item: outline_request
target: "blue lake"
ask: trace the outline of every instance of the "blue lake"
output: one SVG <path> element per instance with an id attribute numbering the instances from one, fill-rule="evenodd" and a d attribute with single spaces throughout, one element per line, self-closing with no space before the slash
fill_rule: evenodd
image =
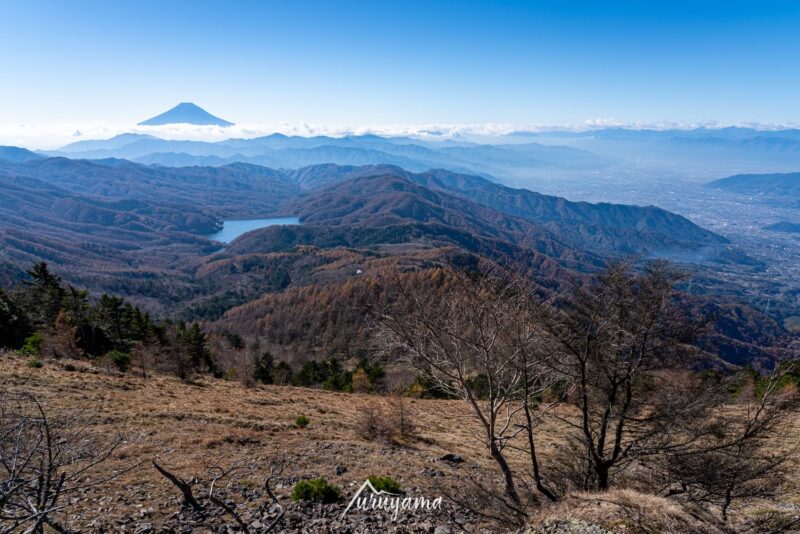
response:
<path id="1" fill-rule="evenodd" d="M 218 232 L 205 236 L 209 239 L 226 243 L 230 242 L 239 236 L 250 231 L 274 225 L 296 225 L 300 224 L 299 217 L 283 217 L 281 218 L 228 220 L 224 221 L 223 228 Z"/>

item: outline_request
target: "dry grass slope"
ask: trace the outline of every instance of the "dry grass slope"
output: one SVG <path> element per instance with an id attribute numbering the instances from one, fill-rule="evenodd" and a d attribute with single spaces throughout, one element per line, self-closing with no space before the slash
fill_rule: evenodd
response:
<path id="1" fill-rule="evenodd" d="M 378 407 L 389 413 L 393 410 L 393 398 L 276 386 L 260 386 L 248 389 L 236 382 L 201 377 L 188 382 L 160 374 L 145 379 L 133 374 L 110 374 L 83 361 L 46 361 L 42 368 L 29 368 L 27 358 L 0 353 L 0 391 L 33 393 L 49 410 L 84 410 L 91 418 L 93 433 L 125 432 L 130 438 L 102 468 L 104 474 L 140 461 L 145 465 L 101 487 L 90 489 L 71 505 L 67 523 L 77 530 L 93 532 L 92 521 L 123 521 L 133 515 L 159 525 L 175 513 L 179 505 L 177 492 L 148 464 L 152 458 L 186 479 L 204 475 L 204 466 L 219 460 L 229 464 L 247 460 L 256 465 L 237 474 L 243 484 L 260 485 L 269 458 L 283 457 L 289 462 L 276 492 L 286 503 L 294 479 L 324 477 L 340 486 L 347 500 L 368 476 L 391 476 L 405 489 L 419 488 L 425 494 L 464 489 L 462 475 L 469 466 L 491 469 L 492 464 L 478 438 L 478 428 L 460 401 L 405 399 L 405 406 L 417 429 L 416 437 L 394 445 L 362 438 L 363 414 Z M 608 532 L 710 534 L 722 532 L 706 520 L 703 511 L 688 511 L 674 502 L 628 490 L 617 490 L 602 494 L 576 494 L 551 507 L 544 508 L 532 519 L 532 532 L 589 532 L 561 529 L 563 521 L 575 525 L 593 525 Z M 739 517 L 761 515 L 777 506 L 793 515 L 800 511 L 799 490 L 775 503 L 751 502 L 738 510 Z M 561 429 L 551 424 L 544 428 L 541 447 L 544 458 L 550 455 Z M 467 462 L 454 470 L 438 459 L 448 452 L 461 455 Z M 303 415 L 311 419 L 307 429 L 295 428 L 294 418 Z M 430 471 L 444 472 L 445 477 L 431 478 Z M 347 467 L 346 473 L 337 474 L 336 466 Z M 523 465 L 524 457 L 510 459 Z"/>

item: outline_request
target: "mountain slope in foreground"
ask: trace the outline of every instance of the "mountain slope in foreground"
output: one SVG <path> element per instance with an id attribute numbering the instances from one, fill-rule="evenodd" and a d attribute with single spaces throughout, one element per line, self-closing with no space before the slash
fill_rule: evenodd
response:
<path id="1" fill-rule="evenodd" d="M 247 512 L 248 521 L 268 524 L 275 515 L 258 507 L 253 490 L 262 486 L 269 459 L 284 459 L 287 467 L 272 484 L 280 503 L 287 508 L 282 531 L 337 531 L 364 532 L 432 532 L 437 527 L 453 529 L 455 520 L 468 532 L 496 532 L 506 530 L 457 509 L 446 499 L 441 512 L 410 514 L 394 524 L 389 513 L 351 511 L 341 520 L 342 511 L 368 476 L 391 476 L 412 496 L 463 495 L 474 488 L 467 479 L 467 471 L 485 485 L 493 474 L 488 454 L 475 437 L 481 430 L 462 401 L 404 398 L 404 411 L 417 428 L 416 433 L 393 446 L 364 438 L 360 428 L 363 414 L 379 408 L 389 413 L 399 408 L 395 398 L 281 386 L 242 387 L 238 382 L 202 376 L 190 382 L 155 373 L 146 378 L 101 371 L 84 361 L 50 361 L 41 368 L 29 368 L 26 358 L 5 354 L 0 371 L 0 389 L 34 395 L 47 409 L 72 411 L 79 405 L 92 415 L 91 435 L 114 435 L 121 429 L 134 436 L 92 474 L 95 478 L 145 462 L 111 482 L 86 488 L 70 500 L 67 527 L 79 532 L 111 531 L 124 525 L 129 532 L 192 532 L 194 515 L 182 507 L 179 491 L 154 470 L 149 460 L 154 459 L 185 480 L 208 475 L 203 467 L 219 460 L 226 466 L 242 465 L 221 492 L 243 504 L 236 509 Z M 586 527 L 588 532 L 628 531 L 633 532 L 680 532 L 684 534 L 721 534 L 717 527 L 679 509 L 672 501 L 625 490 L 605 493 L 602 499 L 578 493 L 561 504 L 542 509 L 532 532 L 552 532 L 541 525 L 569 521 Z M 323 477 L 342 488 L 343 500 L 331 505 L 306 505 L 290 501 L 290 491 L 298 479 Z M 552 422 L 538 429 L 543 442 L 539 452 L 544 461 L 557 451 L 547 444 L 562 438 L 568 430 Z M 231 517 L 211 515 L 204 518 L 223 532 Z M 295 427 L 292 420 L 299 415 L 307 416 L 311 423 L 304 429 Z M 466 463 L 455 465 L 442 459 L 445 454 L 458 454 Z M 523 456 L 514 456 L 511 462 L 520 462 L 520 470 L 527 465 Z M 780 496 L 779 502 L 797 498 L 796 492 Z M 780 502 L 760 505 L 778 509 Z"/>

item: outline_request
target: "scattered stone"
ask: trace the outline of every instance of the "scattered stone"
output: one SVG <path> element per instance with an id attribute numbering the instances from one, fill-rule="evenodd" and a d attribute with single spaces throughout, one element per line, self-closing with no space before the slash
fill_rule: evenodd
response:
<path id="1" fill-rule="evenodd" d="M 424 468 L 420 473 L 423 475 L 430 477 L 443 477 L 446 475 L 441 471 L 436 469 L 428 468 Z"/>
<path id="2" fill-rule="evenodd" d="M 531 534 L 613 534 L 613 533 L 599 526 L 587 522 L 583 520 L 572 518 L 567 519 L 563 519 L 547 521 L 545 524 L 533 530 L 527 531 Z"/>
<path id="3" fill-rule="evenodd" d="M 284 479 L 277 485 L 280 487 L 289 487 L 293 486 L 302 479 L 299 478 L 301 477 L 289 477 Z"/>
<path id="4" fill-rule="evenodd" d="M 337 465 L 335 468 L 335 474 L 337 475 L 341 475 L 347 472 L 347 468 L 345 466 Z"/>
<path id="5" fill-rule="evenodd" d="M 279 516 L 282 507 L 284 513 L 273 532 L 367 534 L 382 532 L 402 534 L 456 534 L 462 532 L 489 533 L 482 518 L 446 502 L 439 511 L 423 509 L 403 512 L 393 521 L 391 511 L 350 509 L 346 515 L 342 515 L 357 488 L 344 489 L 340 502 L 329 504 L 290 501 L 288 488 L 275 491 L 281 506 L 272 502 L 262 490 L 249 484 L 235 482 L 217 490 L 217 496 L 228 502 L 237 502 L 236 510 L 252 534 L 261 534 Z M 80 531 L 137 534 L 242 534 L 242 528 L 224 510 L 207 502 L 202 492 L 198 492 L 197 497 L 205 510 L 196 510 L 191 507 L 181 505 L 180 499 L 165 500 L 165 506 L 151 507 L 131 505 L 130 521 L 120 525 L 113 520 L 96 521 Z M 406 488 L 407 496 L 424 495 L 430 498 L 434 495 L 429 488 L 410 485 Z M 294 483 L 300 477 L 286 482 Z M 432 473 L 441 473 L 433 468 Z"/>

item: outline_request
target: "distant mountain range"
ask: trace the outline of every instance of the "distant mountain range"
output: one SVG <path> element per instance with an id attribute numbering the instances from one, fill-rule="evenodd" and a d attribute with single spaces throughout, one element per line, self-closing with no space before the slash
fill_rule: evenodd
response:
<path id="1" fill-rule="evenodd" d="M 467 137 L 391 137 L 374 135 L 322 136 L 305 137 L 276 134 L 253 138 L 233 138 L 215 142 L 161 139 L 152 135 L 130 133 L 103 140 L 79 141 L 50 152 L 46 155 L 86 159 L 120 158 L 147 164 L 176 167 L 187 166 L 220 166 L 238 162 L 277 168 L 297 169 L 306 166 L 328 163 L 359 166 L 364 165 L 391 164 L 415 172 L 422 172 L 432 168 L 442 168 L 454 172 L 489 177 L 505 183 L 530 187 L 543 181 L 567 179 L 577 185 L 583 177 L 608 175 L 633 169 L 670 170 L 704 176 L 761 172 L 784 172 L 800 168 L 800 130 L 765 131 L 748 128 L 701 128 L 690 130 L 639 130 L 615 128 L 580 132 L 519 132 L 475 143 Z"/>
<path id="2" fill-rule="evenodd" d="M 233 123 L 212 115 L 203 109 L 193 103 L 187 102 L 179 104 L 167 111 L 161 114 L 146 120 L 139 123 L 140 126 L 150 126 L 176 124 L 209 125 L 214 125 L 224 127 L 233 126 Z"/>
<path id="3" fill-rule="evenodd" d="M 783 173 L 781 174 L 749 174 L 735 175 L 710 182 L 707 186 L 750 196 L 762 201 L 796 207 L 800 207 L 800 173 Z"/>
<path id="4" fill-rule="evenodd" d="M 168 242 L 170 233 L 183 232 L 197 235 L 211 233 L 223 218 L 245 218 L 275 214 L 300 215 L 306 225 L 375 229 L 401 224 L 423 224 L 401 239 L 442 239 L 441 226 L 450 226 L 449 232 L 470 233 L 488 239 L 534 250 L 571 262 L 578 258 L 588 264 L 597 264 L 597 258 L 630 254 L 649 255 L 678 250 L 724 249 L 726 241 L 679 216 L 657 208 L 570 202 L 564 199 L 503 186 L 481 177 L 439 170 L 416 174 L 394 166 L 338 166 L 329 164 L 282 171 L 241 163 L 214 167 L 158 168 L 116 159 L 91 161 L 62 158 L 35 158 L 24 162 L 0 161 L 0 187 L 4 200 L 0 217 L 7 231 L 28 232 L 20 267 L 31 258 L 35 233 L 57 237 L 64 233 L 61 248 L 79 247 L 88 238 L 97 243 L 105 235 L 109 261 L 123 258 L 127 252 L 157 240 Z M 6 260 L 11 259 L 22 242 L 19 238 L 6 243 Z M 83 238 L 68 234 L 72 224 L 80 224 Z M 43 253 L 42 259 L 57 260 L 53 253 Z M 131 243 L 125 244 L 127 232 L 134 232 Z M 441 227 L 429 235 L 431 224 Z"/>
<path id="5" fill-rule="evenodd" d="M 751 128 L 729 127 L 725 128 L 667 129 L 663 130 L 614 128 L 578 132 L 564 131 L 518 132 L 505 136 L 511 142 L 534 142 L 565 145 L 630 162 L 704 172 L 729 173 L 776 171 L 781 172 L 800 167 L 800 129 L 760 130 Z"/>
<path id="6" fill-rule="evenodd" d="M 239 162 L 271 167 L 295 169 L 311 165 L 331 163 L 341 165 L 365 165 L 388 164 L 419 172 L 434 168 L 444 168 L 454 172 L 482 175 L 488 177 L 518 177 L 533 173 L 590 172 L 613 165 L 613 159 L 574 148 L 527 143 L 492 145 L 450 141 L 444 142 L 428 141 L 405 137 L 394 138 L 371 135 L 336 137 L 323 136 L 305 137 L 277 134 L 251 139 L 231 139 L 219 142 L 181 141 L 166 140 L 143 134 L 124 134 L 107 140 L 79 141 L 47 154 L 84 159 L 120 158 L 147 164 L 173 167 L 194 166 L 220 166 Z"/>

